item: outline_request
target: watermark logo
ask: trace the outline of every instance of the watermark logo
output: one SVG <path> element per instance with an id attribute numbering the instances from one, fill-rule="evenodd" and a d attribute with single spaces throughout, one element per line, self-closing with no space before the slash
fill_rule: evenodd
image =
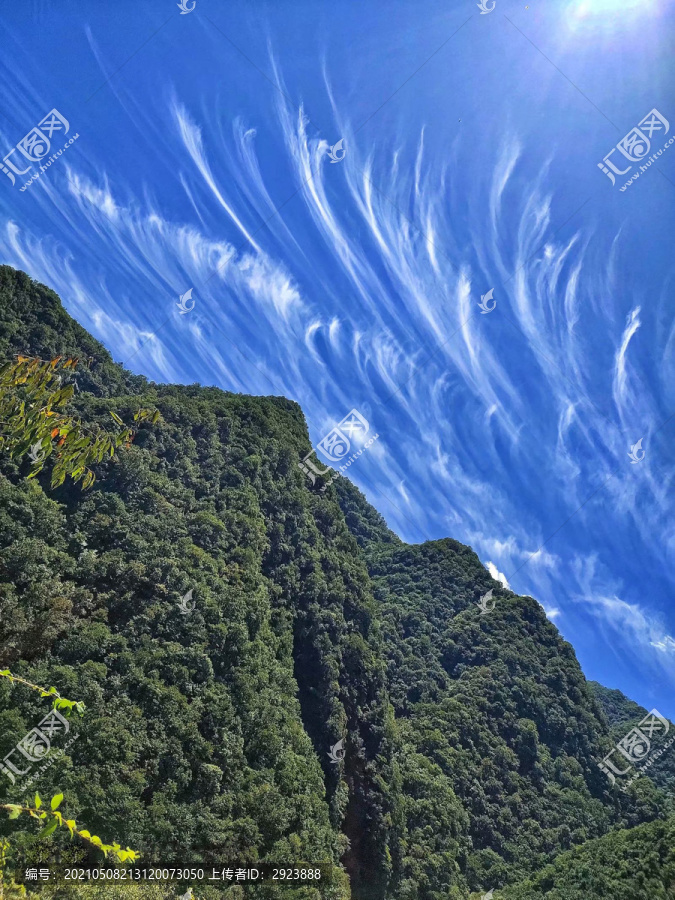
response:
<path id="1" fill-rule="evenodd" d="M 352 409 L 344 419 L 323 438 L 319 441 L 318 446 L 326 457 L 332 461 L 337 462 L 349 453 L 351 446 L 350 438 L 367 434 L 370 427 L 368 422 L 356 409 Z"/>
<path id="2" fill-rule="evenodd" d="M 179 296 L 179 302 L 176 304 L 179 308 L 179 314 L 186 314 L 195 308 L 195 301 L 192 297 L 192 288 L 191 288 L 183 294 Z M 187 304 L 191 301 L 191 305 Z"/>
<path id="3" fill-rule="evenodd" d="M 484 615 L 492 611 L 495 607 L 495 602 L 492 598 L 493 594 L 493 589 L 490 590 L 481 596 L 478 604 L 480 609 L 480 614 Z"/>
<path id="4" fill-rule="evenodd" d="M 481 2 L 476 4 L 481 11 L 480 15 L 487 14 L 494 10 L 496 4 L 495 0 L 492 1 L 492 6 L 488 6 L 486 0 L 481 0 Z"/>
<path id="5" fill-rule="evenodd" d="M 631 464 L 637 464 L 645 458 L 645 451 L 642 447 L 642 442 L 643 438 L 640 438 L 635 444 L 631 446 L 630 451 L 628 454 L 631 459 Z"/>
<path id="6" fill-rule="evenodd" d="M 40 164 L 40 171 L 33 174 L 20 190 L 24 190 L 45 172 L 51 164 L 80 134 L 73 136 L 66 144 L 47 159 L 52 147 L 52 140 L 55 136 L 66 135 L 70 129 L 69 121 L 56 110 L 52 109 L 41 121 L 4 156 L 0 165 L 0 170 L 9 177 L 13 186 L 16 182 L 15 175 L 24 175 L 30 171 L 33 165 L 44 161 L 44 165 Z M 19 168 L 26 160 L 30 163 L 26 168 Z"/>
<path id="7" fill-rule="evenodd" d="M 0 769 L 10 780 L 12 784 L 16 784 L 16 776 L 23 776 L 29 773 L 34 763 L 41 761 L 51 752 L 53 735 L 67 734 L 70 729 L 70 723 L 57 710 L 53 709 L 23 738 L 16 745 L 4 758 L 0 765 Z M 18 768 L 26 764 L 28 760 L 28 768 Z M 13 759 L 12 758 L 16 753 L 20 755 Z"/>
<path id="8" fill-rule="evenodd" d="M 485 294 L 481 296 L 481 302 L 478 304 L 481 310 L 481 314 L 486 314 L 494 310 L 496 306 L 496 301 L 493 297 L 494 287 Z M 492 300 L 492 305 L 488 305 L 490 300 Z"/>
<path id="9" fill-rule="evenodd" d="M 639 123 L 626 134 L 604 158 L 602 162 L 597 164 L 603 173 L 607 175 L 613 186 L 616 182 L 616 175 L 623 175 L 631 170 L 632 164 L 623 169 L 617 167 L 625 162 L 621 157 L 611 158 L 617 151 L 631 164 L 640 162 L 646 159 L 651 150 L 653 134 L 666 135 L 670 129 L 669 122 L 656 109 L 652 109 Z M 675 139 L 671 138 L 664 146 L 653 154 L 644 165 L 640 165 L 640 171 L 635 173 L 620 190 L 624 190 L 645 171 L 652 163 Z"/>
<path id="10" fill-rule="evenodd" d="M 634 764 L 644 762 L 650 753 L 654 736 L 659 737 L 665 737 L 669 731 L 670 723 L 654 708 L 641 721 L 638 725 L 630 730 L 614 747 L 598 766 L 608 777 L 613 785 L 616 781 L 616 775 L 624 776 L 632 769 Z M 629 762 L 625 769 L 620 769 L 611 757 L 618 751 Z M 650 766 L 670 745 L 675 740 L 674 736 L 642 769 Z M 631 780 L 639 777 L 640 770 Z M 624 763 L 620 758 L 618 763 Z"/>
<path id="11" fill-rule="evenodd" d="M 38 464 L 44 461 L 47 452 L 42 447 L 42 442 L 38 441 L 31 446 L 28 453 L 29 458 L 33 464 Z"/>
<path id="12" fill-rule="evenodd" d="M 180 15 L 191 13 L 195 8 L 196 4 L 196 0 L 194 0 L 191 7 L 187 5 L 190 0 L 182 0 L 177 5 L 181 11 Z"/>
<path id="13" fill-rule="evenodd" d="M 308 458 L 313 454 L 315 454 L 313 447 L 298 465 L 305 475 L 311 480 L 312 484 L 316 484 L 316 476 L 325 474 L 331 471 L 330 467 L 326 467 L 322 470 L 316 465 L 314 461 Z"/>
<path id="14" fill-rule="evenodd" d="M 196 605 L 194 601 L 191 603 L 193 592 L 192 587 L 187 593 L 180 598 L 179 603 L 179 609 L 182 614 L 187 615 L 195 609 Z"/>
<path id="15" fill-rule="evenodd" d="M 329 755 L 331 762 L 336 764 L 345 759 L 344 741 L 342 739 L 330 748 L 330 752 L 326 755 Z"/>
<path id="16" fill-rule="evenodd" d="M 347 459 L 345 458 L 352 448 L 352 440 L 362 438 L 370 432 L 370 424 L 360 412 L 354 408 L 326 435 L 316 445 L 327 458 L 334 462 L 344 461 L 340 466 L 340 472 L 335 471 L 330 481 L 322 486 L 321 492 L 325 492 L 331 483 L 338 479 L 352 463 L 357 458 L 379 438 L 379 434 L 374 435 Z M 328 467 L 321 469 L 315 460 L 309 459 L 316 451 L 312 448 L 298 465 L 305 475 L 315 484 L 317 475 L 324 475 L 332 470 Z"/>
<path id="17" fill-rule="evenodd" d="M 344 139 L 341 139 L 331 147 L 327 151 L 330 158 L 332 164 L 337 163 L 343 160 L 346 153 L 346 149 L 343 149 L 343 143 Z"/>

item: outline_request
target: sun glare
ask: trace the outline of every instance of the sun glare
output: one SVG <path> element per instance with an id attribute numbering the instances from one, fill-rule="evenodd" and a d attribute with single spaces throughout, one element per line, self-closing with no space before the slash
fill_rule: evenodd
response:
<path id="1" fill-rule="evenodd" d="M 633 14 L 646 11 L 654 4 L 649 0 L 574 0 L 570 11 L 577 20 L 587 20 L 593 18 L 610 17 L 610 21 L 613 16 L 622 17 L 626 14 Z"/>

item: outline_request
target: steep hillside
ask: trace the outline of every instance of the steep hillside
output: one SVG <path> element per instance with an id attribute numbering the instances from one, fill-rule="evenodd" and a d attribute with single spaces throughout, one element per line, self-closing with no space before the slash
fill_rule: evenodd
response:
<path id="1" fill-rule="evenodd" d="M 28 462 L 18 466 L 0 455 L 0 663 L 36 683 L 58 685 L 63 694 L 87 702 L 87 714 L 73 725 L 78 740 L 39 779 L 40 793 L 64 791 L 66 810 L 98 833 L 141 850 L 145 864 L 218 865 L 224 861 L 331 862 L 344 869 L 321 896 L 413 900 L 466 900 L 470 890 L 484 890 L 524 878 L 576 843 L 665 814 L 666 798 L 644 777 L 624 795 L 596 767 L 613 742 L 611 731 L 572 653 L 533 598 L 515 596 L 492 580 L 471 549 L 449 539 L 406 546 L 348 480 L 340 479 L 325 492 L 305 479 L 297 464 L 310 447 L 302 411 L 284 398 L 241 396 L 201 386 L 157 385 L 125 371 L 64 312 L 55 294 L 8 267 L 0 267 L 0 360 L 18 353 L 92 357 L 91 367 L 78 370 L 74 407 L 86 423 L 109 425 L 111 410 L 128 422 L 137 406 L 157 406 L 163 419 L 142 427 L 130 449 L 98 466 L 95 486 L 86 492 L 69 482 L 50 492 L 47 474 L 27 482 Z M 0 683 L 0 758 L 41 719 L 45 704 L 32 691 Z M 2 820 L 0 833 L 26 847 L 30 828 Z M 482 616 L 477 600 L 492 588 L 496 607 Z M 0 796 L 15 801 L 22 793 L 0 776 Z M 345 759 L 334 764 L 328 751 L 343 738 Z M 199 899 L 220 896 L 218 889 L 206 888 Z M 309 888 L 288 896 L 316 898 Z M 260 886 L 250 896 L 272 896 Z"/>
<path id="2" fill-rule="evenodd" d="M 673 900 L 675 896 L 675 818 L 664 821 L 658 821 L 627 830 L 614 832 L 558 857 L 553 865 L 548 866 L 534 877 L 495 894 L 494 900 L 619 900 Z"/>
<path id="3" fill-rule="evenodd" d="M 609 723 L 612 736 L 617 739 L 623 736 L 630 728 L 634 726 L 646 715 L 648 711 L 616 689 L 607 688 L 595 681 L 588 681 L 589 686 L 600 706 Z"/>
<path id="4" fill-rule="evenodd" d="M 640 779 L 626 796 L 613 789 L 597 765 L 612 744 L 605 721 L 571 649 L 532 597 L 518 597 L 493 581 L 470 548 L 448 539 L 412 546 L 391 540 L 385 532 L 362 525 L 370 520 L 367 508 L 357 515 L 354 489 L 341 479 L 337 484 L 345 511 L 365 554 L 381 619 L 388 673 L 388 688 L 404 743 L 435 766 L 435 783 L 456 796 L 469 817 L 470 850 L 464 867 L 472 887 L 500 885 L 545 864 L 554 854 L 618 826 L 631 826 L 668 808 L 647 778 Z M 493 589 L 494 609 L 483 615 L 477 602 L 488 589 Z M 444 818 L 429 811 L 427 821 L 435 832 L 442 832 Z"/>
<path id="5" fill-rule="evenodd" d="M 343 861 L 360 896 L 380 895 L 389 873 L 392 729 L 367 574 L 336 502 L 308 493 L 296 462 L 310 448 L 300 409 L 284 399 L 240 397 L 209 388 L 150 385 L 125 374 L 64 312 L 54 295 L 5 267 L 0 271 L 4 353 L 73 354 L 95 358 L 90 373 L 83 372 L 75 404 L 85 421 L 109 424 L 109 409 L 128 421 L 139 404 L 157 404 L 163 415 L 162 424 L 141 430 L 131 450 L 99 468 L 96 486 L 86 493 L 69 483 L 52 493 L 3 458 L 0 483 L 0 660 L 36 683 L 58 684 L 65 694 L 85 701 L 88 709 L 65 763 L 45 771 L 40 790 L 63 790 L 70 810 L 93 827 L 142 848 L 145 861 L 218 864 L 218 860 L 337 861 L 349 846 Z M 28 691 L 0 684 L 0 752 L 4 755 L 41 717 L 41 701 Z M 343 736 L 348 750 L 343 765 L 331 764 L 327 751 Z M 178 600 L 190 590 L 195 610 L 183 615 Z M 11 786 L 2 778 L 0 791 L 11 797 Z"/>
<path id="6" fill-rule="evenodd" d="M 609 723 L 613 741 L 618 742 L 633 728 L 639 725 L 649 711 L 627 697 L 619 690 L 607 688 L 594 681 L 588 681 L 589 685 Z M 666 792 L 670 798 L 675 799 L 675 746 L 655 758 L 649 767 L 648 774 L 652 781 Z M 668 741 L 675 735 L 675 727 L 671 722 Z"/>

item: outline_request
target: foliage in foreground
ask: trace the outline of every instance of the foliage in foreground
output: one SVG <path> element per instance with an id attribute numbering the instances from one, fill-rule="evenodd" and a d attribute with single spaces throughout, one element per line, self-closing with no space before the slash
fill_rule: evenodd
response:
<path id="1" fill-rule="evenodd" d="M 36 791 L 33 805 L 27 806 L 15 803 L 0 804 L 0 809 L 7 811 L 9 820 L 16 820 L 22 815 L 26 815 L 41 822 L 44 826 L 38 835 L 38 839 L 50 837 L 59 827 L 64 827 L 69 831 L 71 839 L 77 836 L 101 852 L 107 858 L 110 853 L 118 863 L 135 862 L 138 858 L 138 854 L 129 848 L 123 849 L 119 843 L 105 844 L 98 835 L 93 835 L 86 829 L 79 829 L 75 820 L 64 818 L 59 809 L 64 799 L 62 792 L 52 797 L 47 811 L 42 808 L 42 800 Z M 53 686 L 47 689 L 14 675 L 8 670 L 0 670 L 0 677 L 7 679 L 12 684 L 21 684 L 40 694 L 41 698 L 51 698 L 53 709 L 63 711 L 67 718 L 74 712 L 84 715 L 84 703 L 80 701 L 73 701 L 61 696 L 57 689 Z M 16 886 L 12 878 L 5 879 L 7 863 L 11 861 L 11 842 L 3 837 L 0 844 L 0 900 L 4 893 L 17 891 L 21 894 L 21 889 Z"/>
<path id="2" fill-rule="evenodd" d="M 48 360 L 18 354 L 15 360 L 9 361 L 0 367 L 0 451 L 19 462 L 28 454 L 33 465 L 28 478 L 34 478 L 42 471 L 47 460 L 53 459 L 51 488 L 62 485 L 68 475 L 76 482 L 81 481 L 85 490 L 95 482 L 95 472 L 89 467 L 94 463 L 101 463 L 105 457 L 113 457 L 118 449 L 130 447 L 134 433 L 113 410 L 109 414 L 121 429 L 114 434 L 102 429 L 90 430 L 76 417 L 65 413 L 64 408 L 75 392 L 74 382 L 62 384 L 62 378 L 75 372 L 79 362 L 77 358 L 62 359 L 61 355 Z M 140 422 L 150 418 L 154 424 L 159 420 L 159 411 L 141 408 L 134 415 L 134 421 Z"/>
<path id="3" fill-rule="evenodd" d="M 129 848 L 123 849 L 119 843 L 105 844 L 98 835 L 93 835 L 86 829 L 78 829 L 75 819 L 65 819 L 59 809 L 63 799 L 63 794 L 56 794 L 51 798 L 50 805 L 47 810 L 42 809 L 42 800 L 36 792 L 33 806 L 23 806 L 19 804 L 0 804 L 0 809 L 7 810 L 9 819 L 13 820 L 24 814 L 43 823 L 44 827 L 37 837 L 48 837 L 59 827 L 67 828 L 71 837 L 78 836 L 102 852 L 106 858 L 110 854 L 120 862 L 133 862 L 138 858 L 138 854 Z"/>

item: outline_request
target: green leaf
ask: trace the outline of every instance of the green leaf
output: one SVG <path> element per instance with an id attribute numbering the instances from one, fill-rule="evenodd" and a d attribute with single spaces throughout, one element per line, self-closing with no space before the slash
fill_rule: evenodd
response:
<path id="1" fill-rule="evenodd" d="M 56 829 L 59 823 L 55 820 L 47 826 L 40 832 L 39 831 L 38 837 L 45 837 L 51 835 Z"/>
<path id="2" fill-rule="evenodd" d="M 38 809 L 41 807 L 41 798 L 40 798 L 38 793 L 36 791 L 35 798 L 35 808 Z"/>
<path id="3" fill-rule="evenodd" d="M 51 801 L 51 809 L 54 810 L 58 809 L 59 806 L 63 800 L 64 795 L 61 793 L 54 796 Z"/>

